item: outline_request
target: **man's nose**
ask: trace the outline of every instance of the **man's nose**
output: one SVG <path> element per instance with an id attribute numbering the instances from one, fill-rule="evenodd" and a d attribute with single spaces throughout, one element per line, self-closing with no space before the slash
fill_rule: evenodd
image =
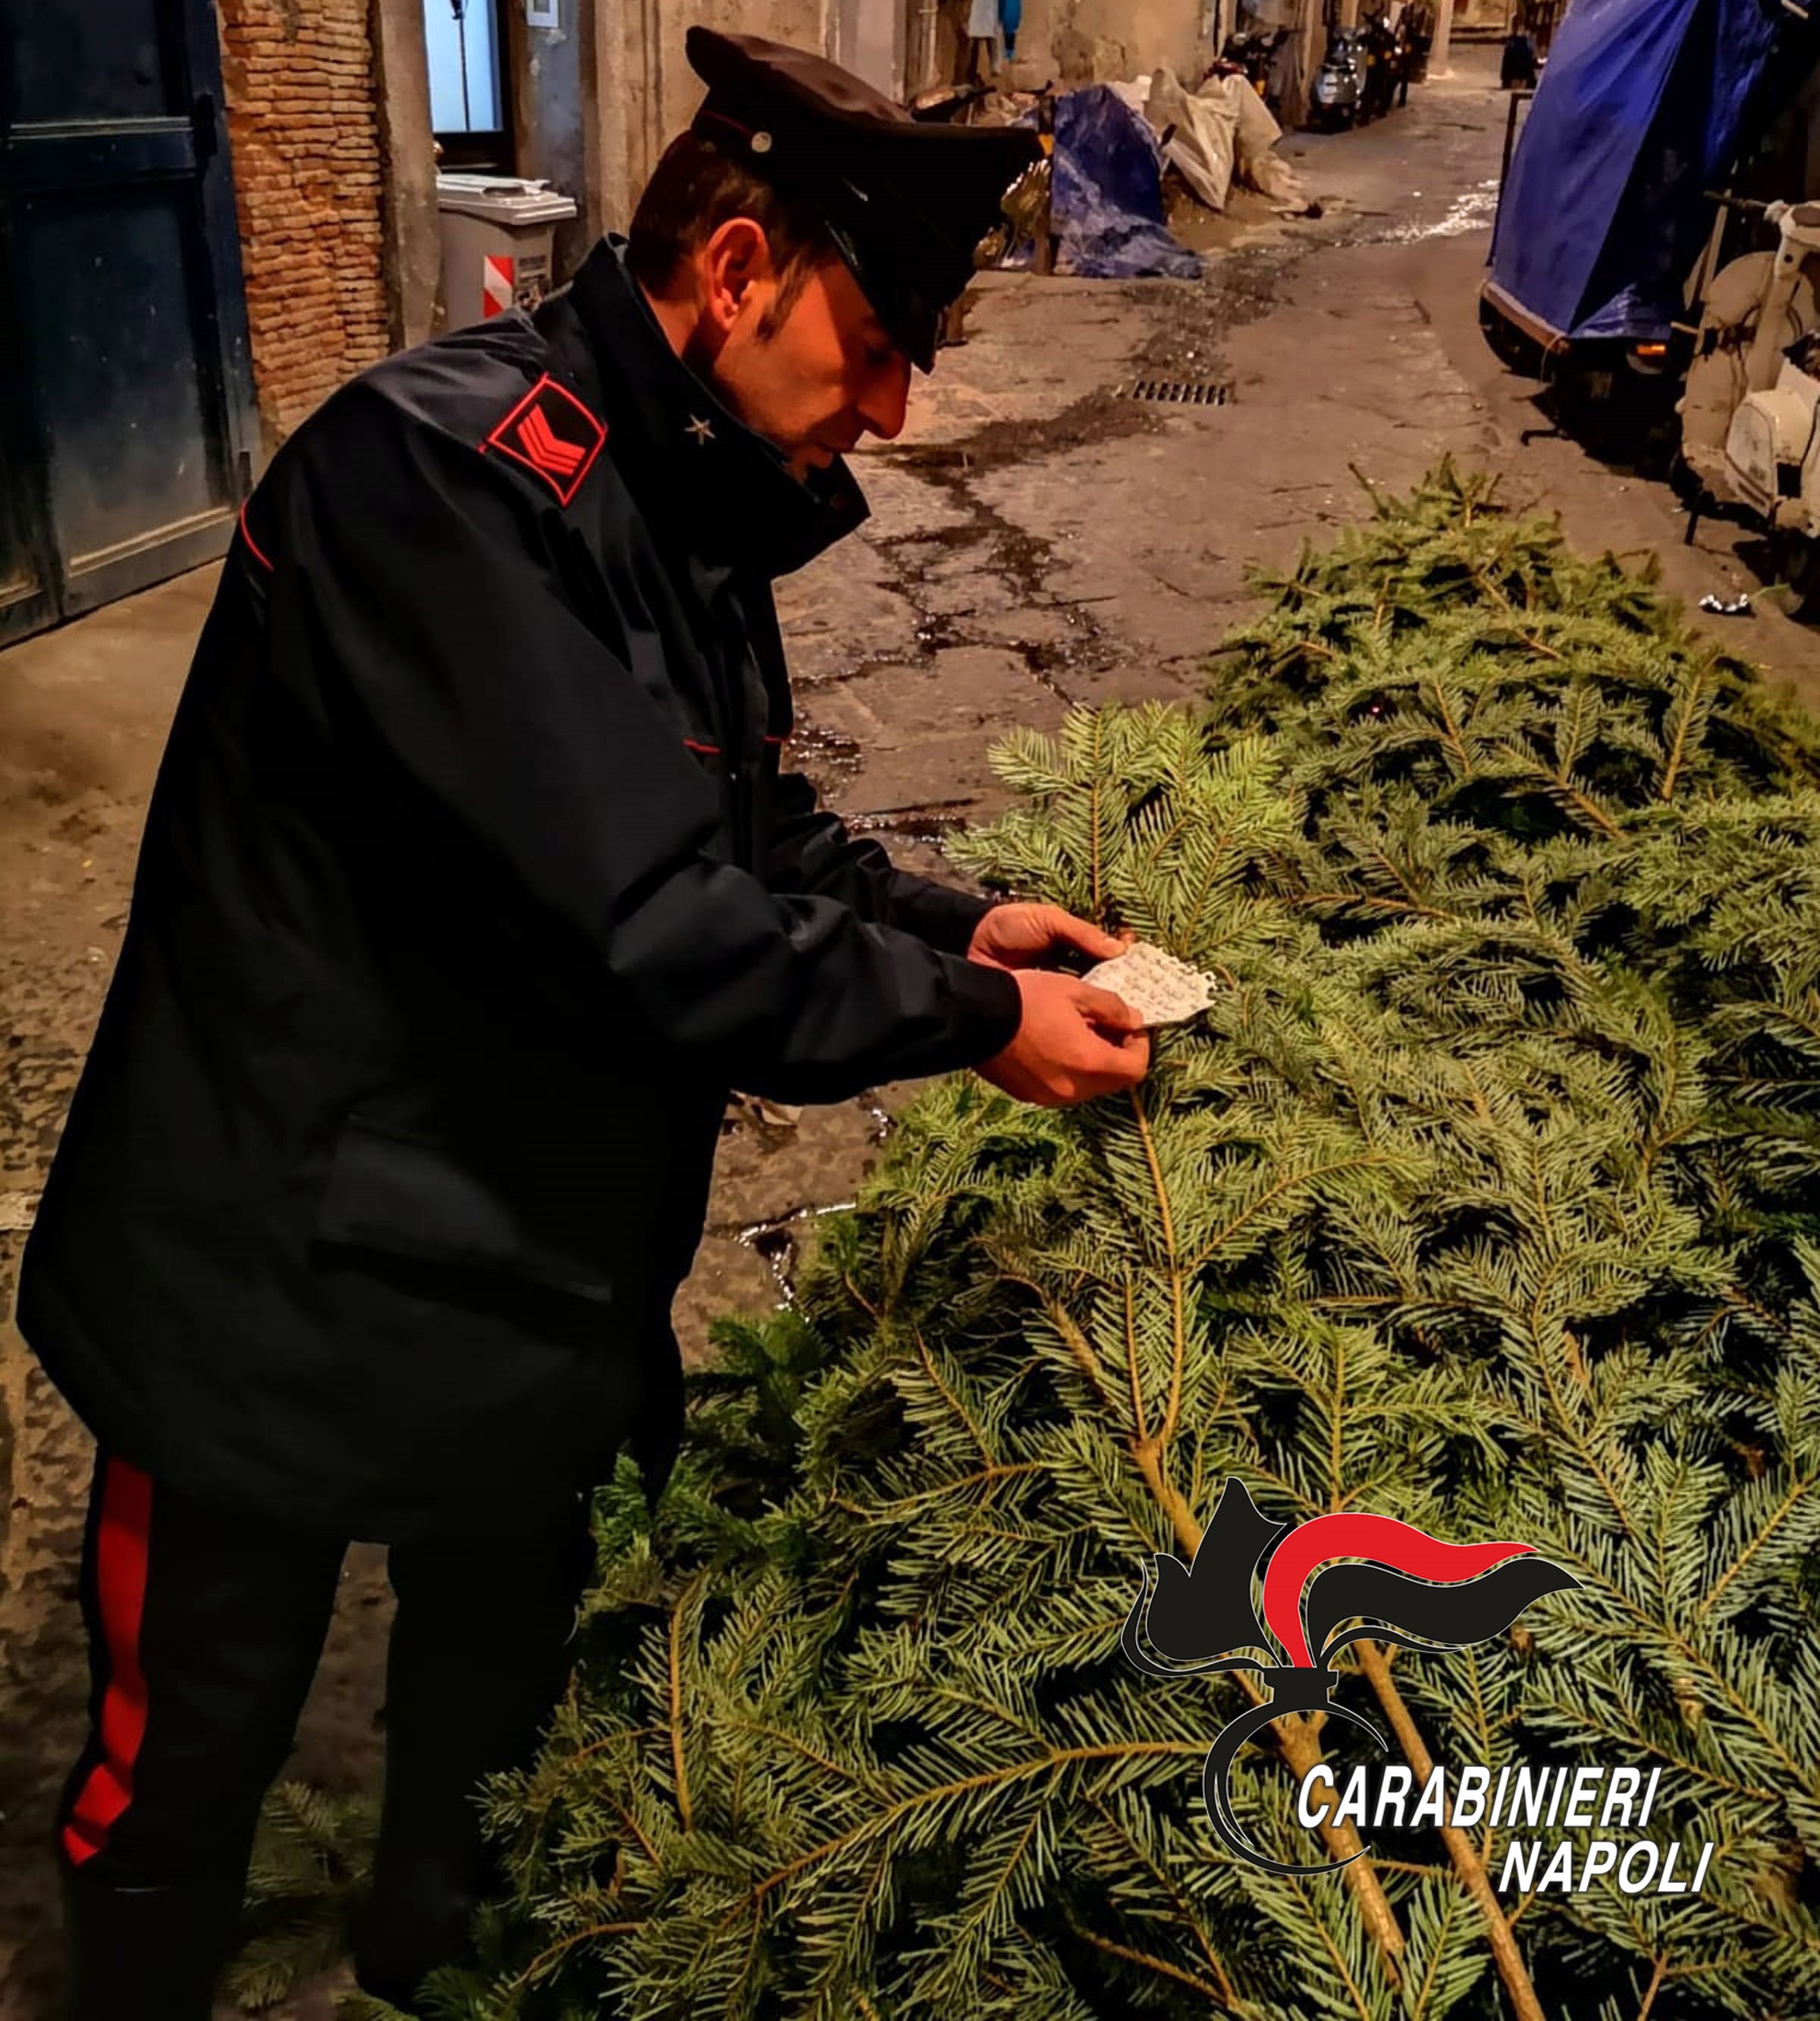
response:
<path id="1" fill-rule="evenodd" d="M 888 441 L 897 437 L 905 426 L 911 375 L 910 361 L 901 357 L 870 377 L 859 404 L 859 416 L 867 432 Z"/>

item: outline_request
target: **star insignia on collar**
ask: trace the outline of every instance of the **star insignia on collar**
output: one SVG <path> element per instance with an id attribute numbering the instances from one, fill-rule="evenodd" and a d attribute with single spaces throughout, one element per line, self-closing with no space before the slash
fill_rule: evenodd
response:
<path id="1" fill-rule="evenodd" d="M 711 422 L 704 417 L 693 417 L 686 425 L 686 432 L 692 435 L 697 446 L 704 446 L 713 439 L 713 432 Z"/>

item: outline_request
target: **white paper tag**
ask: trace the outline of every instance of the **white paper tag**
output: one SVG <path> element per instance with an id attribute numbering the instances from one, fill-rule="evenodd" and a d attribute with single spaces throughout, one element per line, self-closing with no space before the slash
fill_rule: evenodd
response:
<path id="1" fill-rule="evenodd" d="M 1123 955 L 1093 969 L 1083 980 L 1117 996 L 1140 1014 L 1147 1028 L 1185 1022 L 1200 1014 L 1212 1002 L 1218 986 L 1214 978 L 1194 968 L 1160 948 L 1139 942 Z"/>

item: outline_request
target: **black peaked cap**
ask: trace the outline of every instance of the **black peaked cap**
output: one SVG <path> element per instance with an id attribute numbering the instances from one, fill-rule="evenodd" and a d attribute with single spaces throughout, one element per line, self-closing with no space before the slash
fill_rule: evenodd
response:
<path id="1" fill-rule="evenodd" d="M 1041 153 L 1036 137 L 1028 130 L 923 123 L 853 74 L 812 53 L 752 36 L 725 35 L 697 25 L 686 34 L 688 60 L 709 88 L 692 129 L 777 187 L 813 204 L 880 321 L 915 365 L 931 370 L 941 315 L 968 285 L 977 243 L 999 220 L 1002 198 Z"/>

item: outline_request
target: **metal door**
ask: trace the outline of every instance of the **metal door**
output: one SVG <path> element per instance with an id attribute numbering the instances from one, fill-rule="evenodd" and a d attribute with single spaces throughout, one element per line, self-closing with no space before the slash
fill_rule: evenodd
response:
<path id="1" fill-rule="evenodd" d="M 0 5 L 0 639 L 36 629 L 210 559 L 224 550 L 251 475 L 252 391 L 213 0 L 5 0 Z"/>

